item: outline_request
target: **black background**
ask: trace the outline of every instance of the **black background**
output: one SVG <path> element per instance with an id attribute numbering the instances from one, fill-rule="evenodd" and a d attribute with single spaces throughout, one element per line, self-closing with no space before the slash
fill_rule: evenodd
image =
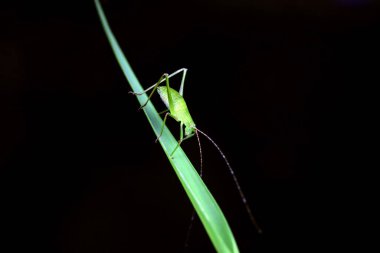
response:
<path id="1" fill-rule="evenodd" d="M 349 169 L 355 162 L 353 148 L 356 118 L 361 112 L 359 91 L 364 84 L 375 84 L 378 58 L 379 6 L 375 1 L 282 1 L 246 0 L 224 1 L 211 0 L 185 1 L 109 1 L 102 4 L 112 28 L 141 83 L 146 87 L 157 81 L 161 74 L 185 67 L 189 69 L 185 89 L 185 97 L 197 126 L 212 136 L 224 151 L 232 164 L 264 233 L 259 236 L 250 224 L 226 167 L 215 149 L 203 138 L 205 181 L 227 217 L 242 252 L 262 252 L 328 250 L 366 246 L 359 239 L 362 217 L 357 215 L 359 180 L 348 180 L 358 170 Z M 190 203 L 159 145 L 154 143 L 155 138 L 143 114 L 137 112 L 138 104 L 135 98 L 127 93 L 130 89 L 113 55 L 100 24 L 92 1 L 74 1 L 26 2 L 16 1 L 0 6 L 0 127 L 1 204 L 2 252 L 22 252 L 26 250 L 40 252 L 213 252 L 213 248 L 199 221 L 194 224 L 188 250 L 183 248 L 192 209 Z M 200 164 L 197 143 L 195 139 L 182 145 L 196 165 Z M 177 123 L 169 122 L 174 134 L 179 132 Z M 172 86 L 178 85 L 180 79 L 172 79 Z"/>

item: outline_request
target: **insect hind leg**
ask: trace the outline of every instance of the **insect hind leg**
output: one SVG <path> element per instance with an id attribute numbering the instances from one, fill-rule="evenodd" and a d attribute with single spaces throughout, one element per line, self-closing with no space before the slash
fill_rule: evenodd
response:
<path id="1" fill-rule="evenodd" d="M 145 90 L 141 93 L 131 93 L 137 95 L 141 95 L 145 93 L 153 88 L 152 92 L 149 95 L 147 100 L 144 104 L 140 106 L 139 110 L 140 110 L 145 107 L 150 100 L 154 93 L 157 89 L 159 84 L 164 80 L 167 80 L 168 78 L 168 73 L 167 75 L 166 73 L 162 75 L 157 83 Z"/>
<path id="2" fill-rule="evenodd" d="M 179 92 L 180 95 L 183 96 L 184 84 L 185 79 L 186 75 L 188 69 L 186 68 L 182 68 L 168 75 L 168 79 L 169 79 L 174 76 L 182 72 L 182 78 L 180 87 Z M 163 80 L 160 80 L 159 83 L 160 83 L 164 82 L 164 78 Z M 147 89 L 149 89 L 153 88 L 151 87 L 149 88 Z"/>

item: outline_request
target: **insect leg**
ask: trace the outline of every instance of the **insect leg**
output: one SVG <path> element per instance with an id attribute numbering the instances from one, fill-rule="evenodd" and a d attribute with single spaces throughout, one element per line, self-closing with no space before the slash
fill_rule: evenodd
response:
<path id="1" fill-rule="evenodd" d="M 169 112 L 167 112 L 164 117 L 163 123 L 161 128 L 159 136 L 156 138 L 155 142 L 157 142 L 161 136 L 163 132 L 166 121 L 168 116 L 171 116 Z"/>
<path id="2" fill-rule="evenodd" d="M 184 68 L 183 70 L 182 68 L 183 73 L 182 77 L 181 84 L 179 91 L 179 93 L 182 97 L 183 96 L 184 84 L 185 79 L 187 71 L 188 70 Z"/>
<path id="3" fill-rule="evenodd" d="M 167 75 L 166 73 L 162 75 L 159 80 L 156 84 L 148 88 L 147 90 L 150 90 L 153 86 L 153 89 L 149 96 L 148 97 L 147 101 L 142 105 L 140 106 L 139 110 L 140 110 L 146 106 L 146 105 L 149 101 L 156 90 L 162 79 L 163 81 L 164 77 L 167 81 L 168 79 L 168 73 Z M 146 92 L 145 90 L 144 92 Z"/>
<path id="4" fill-rule="evenodd" d="M 134 95 L 141 95 L 145 93 L 153 88 L 158 84 L 156 83 L 154 84 L 148 88 L 144 90 L 141 92 L 136 92 L 130 91 L 127 93 Z"/>
<path id="5" fill-rule="evenodd" d="M 187 69 L 186 68 L 182 68 L 178 70 L 169 75 L 169 78 L 183 71 L 187 71 Z"/>
<path id="6" fill-rule="evenodd" d="M 134 95 L 141 95 L 145 93 L 155 87 L 159 84 L 163 82 L 165 80 L 164 77 L 164 76 L 168 74 L 164 74 L 160 77 L 159 81 L 148 88 L 146 89 L 141 92 L 136 92 L 130 91 L 127 93 Z"/>
<path id="7" fill-rule="evenodd" d="M 145 93 L 155 87 L 156 85 L 161 83 L 164 82 L 165 79 L 163 78 L 156 83 L 151 86 L 143 91 L 144 92 L 135 92 L 129 91 L 128 93 L 135 95 L 141 95 Z M 168 74 L 168 78 L 170 78 L 181 72 L 184 72 L 182 79 L 181 86 L 184 81 L 184 80 L 187 70 L 186 68 L 182 68 L 178 70 L 169 75 Z M 180 94 L 182 95 L 181 92 Z"/>
<path id="8" fill-rule="evenodd" d="M 179 140 L 177 145 L 173 151 L 172 152 L 170 156 L 172 157 L 175 152 L 181 144 L 184 141 L 194 136 L 194 133 L 187 136 L 183 138 L 182 135 L 183 137 L 183 132 L 182 123 L 181 125 L 181 136 L 180 140 Z"/>
<path id="9" fill-rule="evenodd" d="M 166 79 L 165 77 L 166 82 L 167 92 L 169 109 L 172 113 L 174 110 L 174 105 L 173 100 L 171 95 L 171 91 L 169 83 L 169 79 L 167 75 L 166 74 Z"/>
<path id="10" fill-rule="evenodd" d="M 172 152 L 170 156 L 172 157 L 173 155 L 180 145 L 180 143 L 183 141 L 181 141 L 183 138 L 183 124 L 181 121 L 180 126 L 180 139 L 177 144 L 173 151 Z"/>
<path id="11" fill-rule="evenodd" d="M 180 126 L 180 140 L 183 139 L 183 127 L 184 125 L 181 121 Z"/>
<path id="12" fill-rule="evenodd" d="M 182 76 L 181 85 L 179 91 L 179 93 L 182 97 L 183 95 L 183 91 L 185 78 L 186 76 L 187 70 L 186 68 L 182 68 L 178 70 L 169 75 L 168 78 L 170 78 L 176 75 L 181 72 L 183 72 Z M 161 80 L 160 83 L 164 81 L 165 80 Z"/>
<path id="13" fill-rule="evenodd" d="M 160 115 L 169 111 L 169 109 L 165 109 L 167 110 L 164 110 L 160 112 L 159 111 L 159 115 Z"/>
<path id="14" fill-rule="evenodd" d="M 181 72 L 185 72 L 183 73 L 186 74 L 187 70 L 186 68 L 182 68 L 178 70 L 169 75 L 168 78 L 170 78 L 176 75 Z M 162 79 L 160 83 L 164 81 Z M 184 77 L 183 78 L 184 80 Z"/>

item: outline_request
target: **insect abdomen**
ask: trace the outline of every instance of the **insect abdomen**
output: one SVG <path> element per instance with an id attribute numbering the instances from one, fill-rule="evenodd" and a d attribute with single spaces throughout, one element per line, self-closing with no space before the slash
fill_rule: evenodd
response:
<path id="1" fill-rule="evenodd" d="M 186 125 L 189 125 L 194 124 L 192 119 L 188 110 L 188 108 L 184 99 L 177 91 L 169 87 L 172 100 L 173 103 L 172 108 L 170 108 L 167 90 L 167 87 L 163 86 L 159 86 L 157 90 L 162 100 L 174 118 L 183 123 Z"/>
<path id="2" fill-rule="evenodd" d="M 169 105 L 169 101 L 168 96 L 167 87 L 163 86 L 159 86 L 157 89 L 158 92 L 162 100 L 168 109 L 171 109 Z M 179 104 L 181 104 L 181 99 L 184 103 L 184 99 L 183 98 L 178 92 L 171 88 L 169 88 L 170 90 L 173 106 L 175 107 Z"/>

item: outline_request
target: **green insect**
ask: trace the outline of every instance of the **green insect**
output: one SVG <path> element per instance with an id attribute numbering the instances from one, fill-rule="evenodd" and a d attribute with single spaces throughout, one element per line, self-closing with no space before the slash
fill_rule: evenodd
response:
<path id="1" fill-rule="evenodd" d="M 180 138 L 177 145 L 172 152 L 170 156 L 172 157 L 175 152 L 184 140 L 186 140 L 196 135 L 200 149 L 201 165 L 200 173 L 202 173 L 202 152 L 198 133 L 200 133 L 206 137 L 217 149 L 225 161 L 234 181 L 249 217 L 259 233 L 261 233 L 261 230 L 256 221 L 244 195 L 236 176 L 226 157 L 217 144 L 205 133 L 197 128 L 190 114 L 186 103 L 183 97 L 184 85 L 187 70 L 186 68 L 182 68 L 170 74 L 163 74 L 159 80 L 159 81 L 140 93 L 128 92 L 134 95 L 141 95 L 151 90 L 147 100 L 139 109 L 144 108 L 153 95 L 156 90 L 164 104 L 168 108 L 159 114 L 165 113 L 162 127 L 156 141 L 161 137 L 168 115 L 180 123 Z M 182 72 L 182 79 L 179 91 L 178 92 L 169 86 L 169 78 L 172 77 Z M 165 86 L 159 86 L 164 80 L 166 84 Z M 185 134 L 183 134 L 183 127 L 185 127 Z"/>
<path id="2" fill-rule="evenodd" d="M 138 109 L 144 108 L 153 95 L 156 90 L 164 104 L 166 105 L 167 109 L 159 114 L 165 113 L 163 124 L 159 135 L 156 140 L 157 141 L 160 137 L 162 135 L 167 118 L 169 116 L 176 120 L 178 122 L 180 122 L 180 139 L 177 145 L 170 155 L 172 156 L 184 140 L 191 138 L 197 131 L 195 124 L 190 114 L 187 106 L 185 101 L 183 97 L 184 81 L 186 76 L 187 69 L 183 68 L 175 72 L 170 75 L 166 74 L 163 74 L 157 83 L 156 83 L 141 93 L 137 93 L 129 92 L 135 95 L 140 95 L 145 93 L 152 89 L 153 89 L 149 96 L 147 101 Z M 173 89 L 169 85 L 169 78 L 181 72 L 183 73 L 182 78 L 181 84 L 179 92 Z M 158 85 L 165 81 L 166 81 L 166 86 L 160 86 Z M 185 135 L 184 137 L 183 130 L 184 125 L 185 127 Z"/>

